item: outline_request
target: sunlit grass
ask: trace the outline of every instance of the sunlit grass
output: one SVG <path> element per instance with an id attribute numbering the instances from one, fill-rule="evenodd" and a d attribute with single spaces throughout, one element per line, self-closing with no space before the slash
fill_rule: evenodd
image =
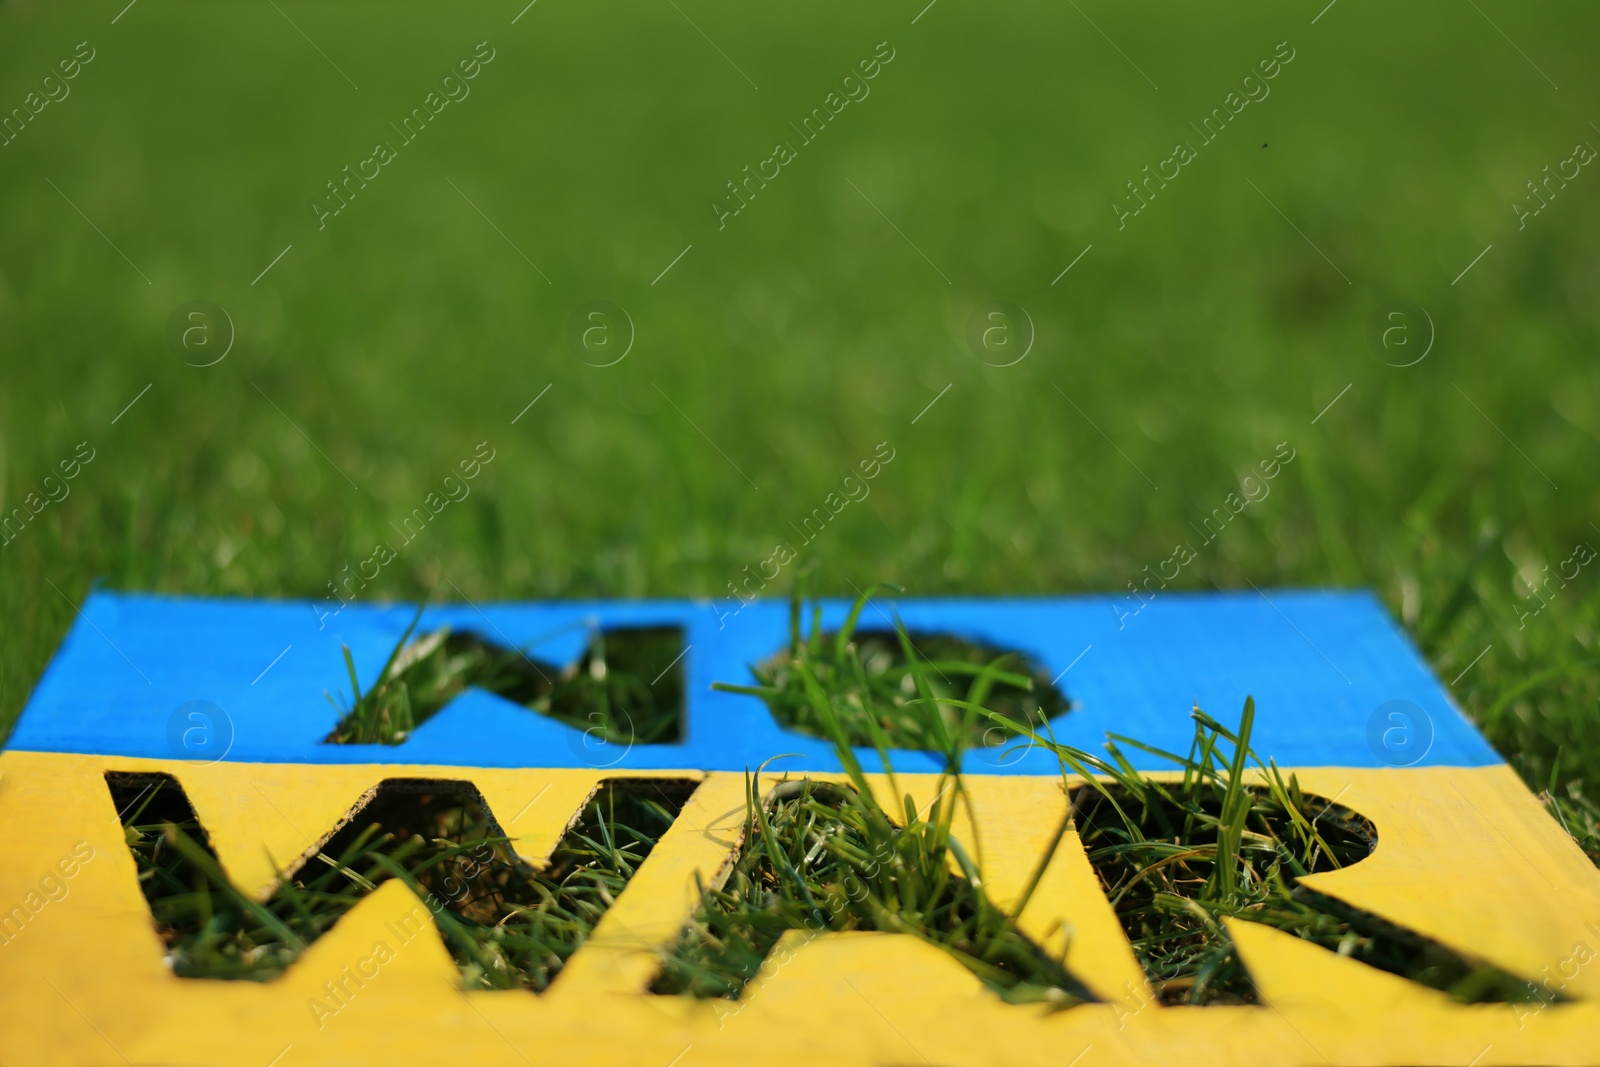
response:
<path id="1" fill-rule="evenodd" d="M 806 734 L 853 745 L 944 751 L 957 742 L 964 746 L 995 745 L 1020 732 L 1025 723 L 1039 724 L 1067 710 L 1068 702 L 1040 667 L 1021 653 L 1003 651 L 951 634 L 909 632 L 898 624 L 889 630 L 861 628 L 861 616 L 874 593 L 895 587 L 877 586 L 858 597 L 844 623 L 834 632 L 822 630 L 820 602 L 812 605 L 809 632 L 802 629 L 803 598 L 798 593 L 790 600 L 789 643 L 783 651 L 751 668 L 759 684 L 753 686 L 717 682 L 716 689 L 760 697 L 781 725 Z"/>

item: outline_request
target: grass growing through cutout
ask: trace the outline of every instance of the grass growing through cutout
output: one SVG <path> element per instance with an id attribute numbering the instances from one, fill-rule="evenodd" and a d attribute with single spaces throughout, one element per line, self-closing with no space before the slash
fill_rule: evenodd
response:
<path id="1" fill-rule="evenodd" d="M 1093 998 L 1058 959 L 1041 950 L 1015 923 L 1067 828 L 1064 819 L 1020 901 L 1008 912 L 989 899 L 982 877 L 982 847 L 974 822 L 971 855 L 953 833 L 959 810 L 970 805 L 959 767 L 971 729 L 953 729 L 946 716 L 951 706 L 935 685 L 940 664 L 921 659 L 903 628 L 896 629 L 911 690 L 894 703 L 896 718 L 946 757 L 933 802 L 921 811 L 889 774 L 890 789 L 904 800 L 902 810 L 891 812 L 879 806 L 851 749 L 846 716 L 862 721 L 859 691 L 827 692 L 807 658 L 796 657 L 793 679 L 846 770 L 850 785 L 784 779 L 764 799 L 760 769 L 747 777 L 744 841 L 737 858 L 713 886 L 701 885 L 701 904 L 664 962 L 653 992 L 736 999 L 786 931 L 876 931 L 907 934 L 946 952 L 1007 1001 L 1069 1007 Z M 846 637 L 832 642 L 833 664 L 861 667 Z M 888 730 L 875 723 L 870 732 L 887 767 Z M 965 725 L 982 718 L 975 703 L 959 709 Z M 847 636 L 867 597 L 862 596 L 842 633 Z"/>
<path id="2" fill-rule="evenodd" d="M 348 708 L 337 705 L 342 715 L 327 742 L 401 744 L 415 728 L 468 688 L 478 687 L 619 745 L 675 741 L 681 734 L 683 700 L 682 633 L 677 627 L 648 627 L 595 630 L 580 660 L 563 669 L 535 659 L 521 651 L 495 644 L 475 634 L 442 628 L 410 640 L 421 614 L 419 610 L 370 689 L 363 693 L 348 646 L 343 650 L 354 698 Z"/>
<path id="3" fill-rule="evenodd" d="M 545 989 L 587 936 L 677 815 L 693 783 L 651 780 L 605 783 L 559 842 L 546 867 L 536 872 L 517 858 L 469 785 L 444 781 L 390 781 L 299 870 L 284 877 L 269 901 L 259 903 L 228 882 L 181 788 L 167 775 L 107 775 L 138 870 L 140 884 L 167 950 L 171 968 L 179 977 L 272 980 L 379 883 L 400 877 L 425 901 L 469 989 Z"/>
<path id="4" fill-rule="evenodd" d="M 1376 845 L 1376 829 L 1356 812 L 1302 791 L 1292 773 L 1286 780 L 1275 764 L 1262 766 L 1248 747 L 1254 716 L 1253 700 L 1247 698 L 1236 734 L 1195 707 L 1195 736 L 1186 757 L 1164 752 L 1113 734 L 1109 762 L 1034 734 L 1086 782 L 1072 787 L 1074 821 L 1088 855 L 1158 999 L 1165 1004 L 1256 1004 L 1256 988 L 1222 922 L 1223 917 L 1266 924 L 1380 969 L 1442 991 L 1461 1003 L 1539 1000 L 1534 985 L 1486 962 L 1475 960 L 1299 885 L 1299 876 L 1344 867 L 1364 859 Z M 1181 780 L 1162 782 L 1134 770 L 1116 746 L 1122 743 L 1162 757 L 1183 770 Z M 1261 785 L 1248 783 L 1251 760 L 1261 773 Z"/>
<path id="5" fill-rule="evenodd" d="M 820 602 L 813 603 L 809 634 L 802 634 L 802 597 L 798 592 L 790 599 L 790 641 L 785 651 L 751 668 L 759 685 L 714 684 L 716 689 L 760 697 L 783 727 L 830 740 L 841 738 L 849 745 L 944 751 L 958 740 L 965 746 L 996 744 L 1067 710 L 1068 702 L 1042 670 L 1018 652 L 1007 652 L 952 635 L 911 633 L 897 624 L 892 631 L 860 629 L 860 616 L 875 592 L 897 588 L 880 584 L 859 595 L 843 625 L 836 632 L 822 632 Z"/>
<path id="6" fill-rule="evenodd" d="M 978 867 L 951 834 L 959 800 L 947 792 L 927 812 L 918 812 L 908 797 L 897 827 L 860 783 L 854 788 L 807 780 L 783 780 L 764 801 L 760 773 L 749 776 L 743 849 L 727 875 L 714 887 L 701 886 L 702 900 L 687 928 L 667 957 L 652 992 L 736 999 L 787 931 L 878 931 L 911 935 L 948 953 L 1007 1001 L 1069 1007 L 1093 998 L 1058 959 L 1044 952 L 1017 928 L 1013 915 L 988 900 Z M 952 856 L 960 870 L 949 869 Z"/>

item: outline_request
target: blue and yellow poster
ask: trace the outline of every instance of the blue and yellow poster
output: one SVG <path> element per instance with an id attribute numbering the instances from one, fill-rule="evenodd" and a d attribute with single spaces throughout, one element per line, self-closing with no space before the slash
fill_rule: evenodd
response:
<path id="1" fill-rule="evenodd" d="M 96 594 L 87 601 L 0 757 L 0 819 L 21 827 L 0 878 L 0 1063 L 31 1064 L 593 1063 L 669 1067 L 736 1063 L 943 1064 L 1575 1064 L 1595 1062 L 1600 1045 L 1600 874 L 1459 712 L 1375 599 L 1361 592 L 1285 592 L 1164 597 L 1132 615 L 1111 597 L 903 601 L 892 606 L 909 630 L 951 632 L 1027 653 L 1071 698 L 1049 735 L 1084 750 L 1100 750 L 1108 733 L 1139 738 L 1153 750 L 1183 752 L 1192 736 L 1191 708 L 1256 708 L 1251 746 L 1263 761 L 1371 823 L 1377 844 L 1361 862 L 1300 879 L 1310 891 L 1379 919 L 1403 936 L 1494 965 L 1529 990 L 1508 1002 L 1469 1003 L 1263 924 L 1227 920 L 1227 931 L 1259 996 L 1249 1005 L 1178 1006 L 1157 998 L 1073 827 L 1038 871 L 1070 803 L 1059 760 L 1039 744 L 994 745 L 967 750 L 963 769 L 971 816 L 954 833 L 983 835 L 983 889 L 1001 905 L 1027 897 L 1014 921 L 1037 946 L 1059 955 L 1086 995 L 1071 1006 L 1006 1002 L 951 956 L 907 933 L 792 931 L 734 998 L 661 992 L 660 967 L 701 898 L 743 846 L 749 771 L 767 764 L 760 788 L 791 780 L 841 781 L 847 769 L 827 741 L 782 727 L 759 699 L 710 686 L 739 681 L 788 640 L 788 604 L 755 600 L 736 613 L 685 601 L 430 605 L 415 632 L 473 632 L 557 666 L 578 663 L 594 633 L 634 626 L 672 631 L 681 642 L 682 721 L 669 737 L 626 743 L 470 688 L 395 744 L 334 744 L 338 695 L 352 686 L 370 687 L 418 618 L 415 608 Z M 529 868 L 543 869 L 598 791 L 629 787 L 671 796 L 669 825 L 544 988 L 470 989 L 444 935 L 451 905 L 397 877 L 380 883 L 269 981 L 182 976 L 146 896 L 119 800 L 160 779 L 191 809 L 223 877 L 241 901 L 267 901 L 283 877 L 326 862 L 324 846 L 387 789 L 471 790 Z M 885 772 L 919 804 L 934 802 L 941 768 L 929 752 L 855 750 L 887 812 L 900 809 Z M 1157 780 L 1176 772 L 1148 750 L 1126 748 L 1125 759 Z M 836 628 L 851 606 L 827 602 L 823 618 Z"/>

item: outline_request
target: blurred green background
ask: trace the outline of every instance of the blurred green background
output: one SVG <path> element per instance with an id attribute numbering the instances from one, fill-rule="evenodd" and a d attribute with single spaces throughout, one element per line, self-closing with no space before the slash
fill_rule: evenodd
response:
<path id="1" fill-rule="evenodd" d="M 9 513 L 85 440 L 96 458 L 0 552 L 0 734 L 4 734 L 90 587 L 312 598 L 370 553 L 483 440 L 496 459 L 363 593 L 374 598 L 722 595 L 886 440 L 896 459 L 808 548 L 830 593 L 891 579 L 915 595 L 1117 591 L 1163 559 L 1282 441 L 1297 458 L 1173 583 L 1183 589 L 1357 584 L 1378 589 L 1467 710 L 1596 856 L 1599 566 L 1542 586 L 1581 541 L 1599 548 L 1600 366 L 1596 359 L 1600 177 L 1587 165 L 1521 230 L 1512 205 L 1581 143 L 1600 145 L 1592 4 L 1306 2 L 1216 6 L 1007 3 L 740 5 L 712 1 L 435 3 L 118 3 L 0 5 L 0 108 L 18 107 L 83 40 L 95 58 L 0 151 L 0 490 Z M 226 360 L 196 369 L 168 348 L 168 317 L 196 298 L 223 306 L 237 333 Z M 1021 363 L 992 367 L 967 345 L 968 319 L 992 299 L 1024 307 L 1037 335 Z M 636 335 L 624 361 L 598 368 L 573 352 L 568 318 L 591 299 L 625 308 Z M 1403 368 L 1367 343 L 1368 320 L 1392 299 L 1421 305 L 1437 333 L 1426 359 Z M 495 56 L 411 145 L 390 130 L 482 41 Z M 1209 146 L 1191 130 L 1283 42 L 1295 57 Z M 791 130 L 883 42 L 895 57 L 810 145 Z M 383 138 L 399 156 L 320 231 L 310 203 Z M 799 155 L 722 230 L 710 205 L 782 140 Z M 1121 230 L 1111 203 L 1183 140 L 1200 154 Z"/>

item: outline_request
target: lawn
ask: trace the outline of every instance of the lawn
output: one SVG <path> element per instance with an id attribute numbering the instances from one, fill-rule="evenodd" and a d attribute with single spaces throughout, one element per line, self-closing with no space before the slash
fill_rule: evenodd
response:
<path id="1" fill-rule="evenodd" d="M 1334 585 L 1374 587 L 1485 733 L 1600 860 L 1600 673 L 1597 661 L 1600 421 L 1600 278 L 1595 65 L 1600 10 L 1582 5 L 1304 3 L 1227 5 L 819 3 L 780 9 L 712 2 L 420 4 L 112 3 L 0 6 L 0 109 L 22 108 L 0 152 L 0 511 L 15 516 L 0 552 L 0 736 L 8 729 L 91 585 L 200 594 L 319 597 L 350 571 L 377 566 L 364 598 L 720 595 L 793 543 L 768 593 L 784 595 L 809 559 L 831 594 L 892 580 L 916 595 L 1116 591 L 1177 566 L 1167 590 Z M 879 473 L 804 547 L 803 522 L 872 460 Z M 234 342 L 217 363 L 228 326 L 188 336 L 174 312 L 199 299 L 225 308 Z M 977 347 L 995 300 L 1025 309 L 1028 323 Z M 1425 311 L 1384 319 L 1396 300 Z"/>

